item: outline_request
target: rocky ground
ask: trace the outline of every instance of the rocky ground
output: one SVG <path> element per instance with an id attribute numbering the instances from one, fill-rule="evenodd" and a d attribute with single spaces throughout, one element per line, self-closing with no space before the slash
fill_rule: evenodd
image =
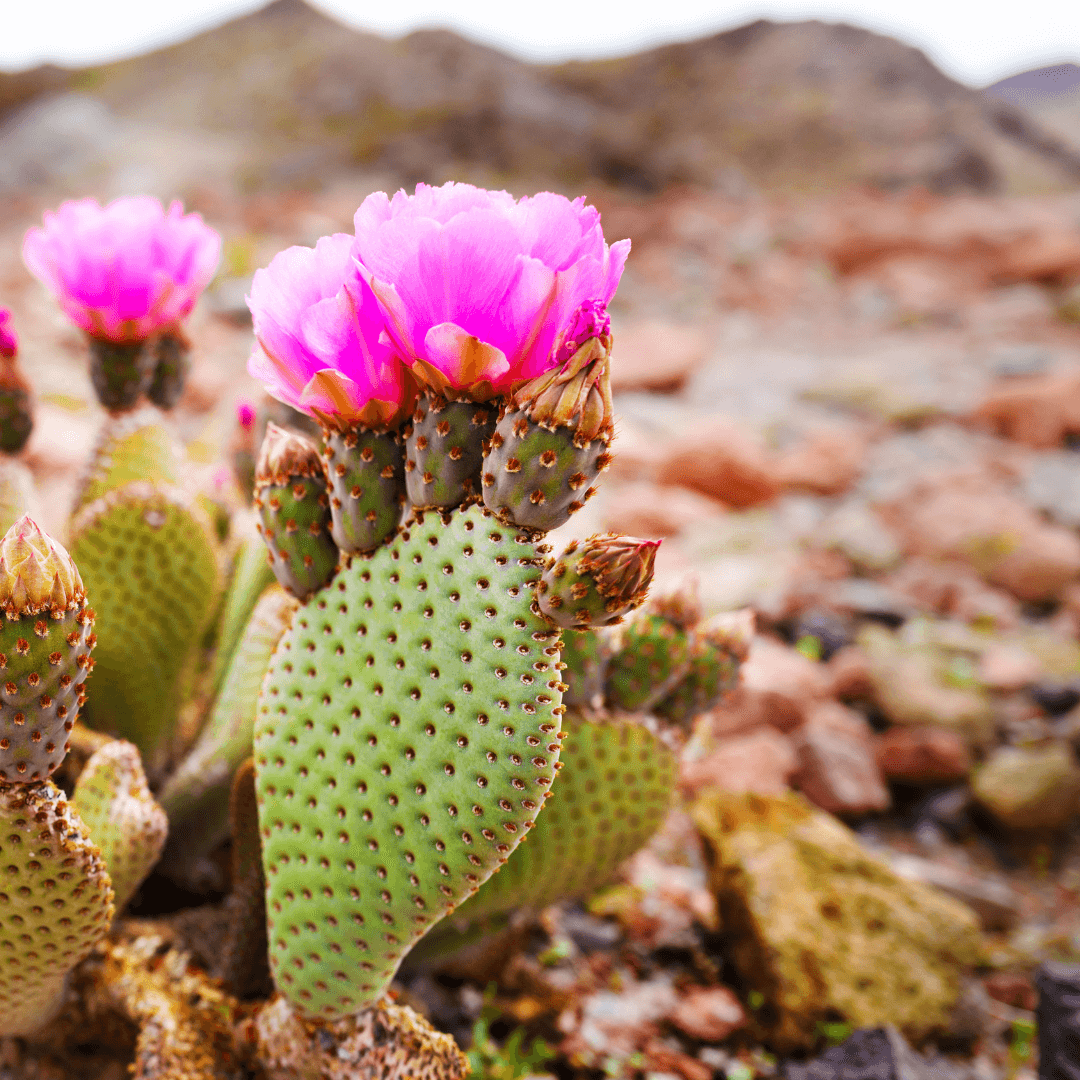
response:
<path id="1" fill-rule="evenodd" d="M 856 1035 L 849 1052 L 893 1056 L 893 1075 L 995 1080 L 1033 1076 L 1034 969 L 1044 960 L 1080 961 L 1080 443 L 1080 195 L 1004 198 L 849 193 L 806 201 L 686 193 L 650 200 L 601 197 L 608 237 L 633 236 L 634 250 L 615 305 L 616 460 L 601 494 L 565 531 L 580 535 L 603 528 L 664 540 L 657 566 L 659 588 L 693 574 L 709 610 L 753 607 L 759 628 L 740 690 L 699 723 L 683 754 L 682 801 L 651 845 L 585 907 L 552 910 L 543 924 L 443 975 L 417 974 L 401 994 L 466 1042 L 481 1023 L 477 1062 L 492 1077 L 537 1074 L 673 1077 L 804 1075 L 792 1062 L 888 1021 L 896 1030 Z M 251 339 L 242 301 L 249 274 L 283 246 L 351 227 L 351 213 L 379 176 L 314 195 L 229 197 L 202 192 L 198 205 L 227 238 L 224 271 L 192 321 L 196 370 L 176 421 L 192 457 L 191 482 L 214 485 L 234 431 L 236 402 L 257 392 L 243 370 Z M 89 386 L 82 342 L 19 263 L 20 236 L 47 204 L 41 196 L 7 203 L 0 221 L 0 305 L 11 307 L 40 411 L 26 456 L 40 487 L 44 525 L 59 531 L 101 417 Z M 553 1047 L 554 1062 L 519 1053 L 516 1073 L 497 1043 L 518 1024 Z"/>

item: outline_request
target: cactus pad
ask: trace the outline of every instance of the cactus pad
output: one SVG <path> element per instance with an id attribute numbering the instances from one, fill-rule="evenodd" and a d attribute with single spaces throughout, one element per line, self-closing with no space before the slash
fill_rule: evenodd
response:
<path id="1" fill-rule="evenodd" d="M 37 784 L 15 785 L 0 782 L 0 864 L 5 869 L 0 884 L 0 1035 L 28 1034 L 49 1020 L 59 1005 L 66 975 L 108 931 L 113 912 L 113 892 L 103 857 L 61 790 L 48 780 Z"/>
<path id="2" fill-rule="evenodd" d="M 561 660 L 566 665 L 561 678 L 568 688 L 563 693 L 563 702 L 570 708 L 596 708 L 602 705 L 608 664 L 612 651 L 608 635 L 593 631 L 564 630 L 562 637 Z"/>
<path id="3" fill-rule="evenodd" d="M 603 716 L 584 718 L 569 711 L 563 719 L 567 735 L 561 755 L 563 766 L 535 828 L 497 873 L 457 909 L 449 921 L 458 926 L 523 907 L 535 912 L 556 901 L 585 897 L 604 884 L 625 860 L 642 847 L 663 822 L 674 792 L 678 772 L 675 754 L 635 717 Z"/>
<path id="4" fill-rule="evenodd" d="M 158 337 L 155 347 L 155 366 L 151 382 L 146 392 L 149 399 L 164 410 L 171 410 L 180 399 L 191 367 L 190 352 L 190 343 L 178 327 L 163 333 Z"/>
<path id="5" fill-rule="evenodd" d="M 350 554 L 373 550 L 387 538 L 398 524 L 405 495 L 404 476 L 404 451 L 400 438 L 394 433 L 354 428 L 345 433 L 329 432 L 325 437 L 324 455 L 330 488 L 333 539 L 342 551 Z"/>
<path id="6" fill-rule="evenodd" d="M 185 699 L 202 635 L 217 605 L 222 576 L 218 546 L 209 520 L 196 503 L 175 489 L 161 488 L 139 481 L 111 493 L 84 508 L 73 520 L 71 550 L 96 607 L 97 663 L 85 719 L 90 726 L 125 738 L 138 745 L 151 778 L 157 776 L 173 754 L 178 714 Z"/>
<path id="7" fill-rule="evenodd" d="M 180 485 L 179 457 L 173 438 L 162 422 L 162 414 L 151 406 L 144 406 L 131 412 L 108 418 L 101 429 L 79 487 L 75 502 L 76 510 L 131 482 L 138 480 L 173 486 Z"/>
<path id="8" fill-rule="evenodd" d="M 269 423 L 257 466 L 254 503 L 262 523 L 257 527 L 269 550 L 272 568 L 283 588 L 302 599 L 327 583 L 335 571 L 340 553 L 331 535 L 331 516 L 323 464 L 313 443 L 304 436 Z"/>
<path id="9" fill-rule="evenodd" d="M 667 695 L 687 673 L 690 663 L 690 637 L 686 629 L 657 611 L 643 611 L 623 626 L 618 638 L 618 646 L 609 664 L 605 696 L 610 705 L 628 711 L 647 710 Z"/>
<path id="10" fill-rule="evenodd" d="M 480 494 L 480 476 L 484 442 L 492 435 L 496 420 L 495 409 L 467 401 L 445 401 L 424 394 L 418 402 L 406 440 L 405 482 L 409 501 L 417 508 L 452 508 L 468 497 Z"/>
<path id="11" fill-rule="evenodd" d="M 153 348 L 145 341 L 116 342 L 101 338 L 90 337 L 90 374 L 92 383 L 99 400 L 104 407 L 113 413 L 132 409 L 151 384 L 157 361 Z"/>
<path id="12" fill-rule="evenodd" d="M 71 801 L 103 855 L 114 890 L 116 911 L 121 911 L 161 856 L 168 830 L 168 819 L 149 791 L 138 750 L 132 743 L 115 739 L 94 753 L 78 778 Z"/>
<path id="13" fill-rule="evenodd" d="M 530 609 L 542 551 L 479 506 L 443 515 L 425 512 L 370 558 L 353 558 L 332 583 L 300 607 L 272 659 L 262 691 L 256 726 L 255 751 L 269 914 L 271 964 L 278 987 L 302 1013 L 327 1019 L 353 1013 L 382 994 L 410 946 L 503 863 L 534 821 L 556 770 L 560 712 L 557 632 Z"/>

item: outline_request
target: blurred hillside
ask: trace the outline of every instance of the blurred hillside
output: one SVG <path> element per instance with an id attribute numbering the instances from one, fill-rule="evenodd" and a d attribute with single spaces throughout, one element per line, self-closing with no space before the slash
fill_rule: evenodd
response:
<path id="1" fill-rule="evenodd" d="M 842 24 L 755 22 L 727 33 L 615 60 L 546 66 L 528 64 L 445 31 L 416 32 L 397 42 L 347 28 L 296 0 L 278 0 L 260 11 L 167 49 L 111 65 L 73 72 L 47 68 L 0 77 L 0 188 L 48 185 L 71 188 L 93 176 L 105 191 L 135 188 L 184 193 L 194 185 L 230 181 L 244 191 L 316 187 L 350 173 L 374 170 L 401 184 L 453 175 L 500 183 L 516 178 L 576 189 L 586 180 L 649 193 L 686 182 L 721 191 L 819 191 L 861 182 L 892 189 L 920 183 L 938 191 L 1006 192 L 1058 190 L 1080 177 L 1080 133 L 1048 109 L 967 88 L 944 75 L 920 52 L 889 38 Z"/>

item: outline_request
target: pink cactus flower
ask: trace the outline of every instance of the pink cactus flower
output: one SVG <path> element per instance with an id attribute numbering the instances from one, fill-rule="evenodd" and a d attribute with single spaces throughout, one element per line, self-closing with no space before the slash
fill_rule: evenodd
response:
<path id="1" fill-rule="evenodd" d="M 0 308 L 0 357 L 11 359 L 16 355 L 18 348 L 18 338 L 10 324 L 11 312 L 6 309 Z"/>
<path id="2" fill-rule="evenodd" d="M 415 383 L 384 333 L 383 313 L 365 280 L 350 273 L 352 237 L 343 233 L 319 239 L 314 249 L 296 246 L 278 253 L 267 268 L 256 271 L 249 299 L 257 344 L 248 362 L 248 373 L 262 382 L 271 396 L 338 428 L 358 423 L 371 427 L 393 427 L 409 412 L 416 398 Z"/>
<path id="3" fill-rule="evenodd" d="M 185 215 L 180 201 L 173 202 L 167 211 L 157 199 L 144 196 L 117 199 L 103 208 L 94 198 L 64 202 L 57 211 L 44 213 L 44 227 L 30 229 L 24 238 L 23 257 L 28 269 L 54 294 L 68 318 L 92 336 L 115 342 L 139 342 L 186 317 L 214 275 L 220 258 L 221 238 L 195 213 Z"/>
<path id="4" fill-rule="evenodd" d="M 605 312 L 619 282 L 631 241 L 605 244 L 598 211 L 581 198 L 571 201 L 550 191 L 515 201 L 509 193 L 488 191 L 465 184 L 449 183 L 436 189 L 420 183 L 412 196 L 400 190 L 392 199 L 380 192 L 368 197 L 356 213 L 354 254 L 357 272 L 372 288 L 386 316 L 388 336 L 422 381 L 446 394 L 482 399 L 547 371 L 555 362 L 555 353 L 580 308 Z"/>

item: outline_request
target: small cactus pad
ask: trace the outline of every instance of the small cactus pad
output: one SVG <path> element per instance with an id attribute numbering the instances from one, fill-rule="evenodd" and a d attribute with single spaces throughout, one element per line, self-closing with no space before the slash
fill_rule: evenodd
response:
<path id="1" fill-rule="evenodd" d="M 28 440 L 33 428 L 33 416 L 30 384 L 26 379 L 15 356 L 0 353 L 0 451 L 6 454 L 15 454 L 22 450 Z"/>
<path id="2" fill-rule="evenodd" d="M 255 530 L 253 520 L 236 513 L 233 519 L 231 532 L 243 534 L 236 547 L 222 605 L 212 668 L 211 683 L 214 694 L 217 694 L 245 627 L 258 600 L 269 586 L 277 582 L 270 564 L 266 547 Z"/>
<path id="3" fill-rule="evenodd" d="M 196 502 L 177 490 L 136 481 L 86 506 L 73 520 L 71 548 L 95 604 L 98 642 L 92 696 L 85 713 L 89 726 L 127 739 L 139 747 L 150 777 L 157 778 L 174 751 L 178 715 L 188 692 L 202 635 L 217 606 L 222 582 L 221 558 L 212 525 Z"/>
<path id="4" fill-rule="evenodd" d="M 408 499 L 416 508 L 453 508 L 470 496 L 479 494 L 483 445 L 495 429 L 496 413 L 492 407 L 465 401 L 446 401 L 429 393 L 419 398 L 406 439 L 405 481 Z"/>
<path id="5" fill-rule="evenodd" d="M 180 399 L 190 370 L 190 343 L 182 331 L 177 327 L 160 335 L 155 343 L 155 364 L 152 379 L 146 393 L 149 400 L 166 411 L 172 409 Z"/>
<path id="6" fill-rule="evenodd" d="M 565 739 L 561 757 L 563 766 L 533 830 L 507 863 L 455 911 L 448 922 L 460 926 L 519 908 L 536 912 L 553 902 L 585 897 L 606 883 L 624 861 L 645 844 L 662 823 L 670 805 L 679 773 L 674 753 L 635 717 L 597 716 L 587 719 L 570 712 L 564 718 Z"/>
<path id="7" fill-rule="evenodd" d="M 229 791 L 237 766 L 251 754 L 254 721 L 259 693 L 270 657 L 290 622 L 298 602 L 274 583 L 261 597 L 246 626 L 209 717 L 194 746 L 169 777 L 159 795 L 172 826 L 169 857 L 183 853 L 183 862 L 208 853 L 227 836 Z"/>
<path id="8" fill-rule="evenodd" d="M 157 363 L 155 352 L 148 342 L 115 342 L 102 338 L 90 337 L 90 377 L 100 403 L 111 412 L 121 412 L 135 407 L 143 393 L 149 388 Z"/>
<path id="9" fill-rule="evenodd" d="M 262 866 L 254 762 L 248 757 L 235 772 L 229 800 L 229 814 L 231 841 L 231 890 L 226 902 L 228 925 L 216 973 L 238 997 L 269 997 L 273 988 L 269 969 L 264 878 Z"/>
<path id="10" fill-rule="evenodd" d="M 668 695 L 655 705 L 654 710 L 659 716 L 685 727 L 697 716 L 718 704 L 725 694 L 737 685 L 741 663 L 747 656 L 754 629 L 754 616 L 750 608 L 716 616 L 692 629 L 690 636 L 690 665 L 688 671 Z"/>
<path id="11" fill-rule="evenodd" d="M 315 444 L 301 434 L 268 423 L 257 466 L 254 504 L 262 521 L 258 528 L 270 553 L 271 565 L 282 587 L 302 600 L 327 583 L 336 571 L 339 553 L 331 534 L 331 518 L 324 467 Z"/>
<path id="12" fill-rule="evenodd" d="M 550 530 L 564 524 L 590 497 L 595 480 L 609 466 L 614 417 L 609 377 L 610 325 L 600 326 L 593 320 L 591 325 L 574 325 L 585 337 L 564 342 L 557 355 L 563 362 L 519 388 L 499 421 L 482 464 L 482 482 L 485 505 L 506 519 L 523 527 Z"/>
<path id="13" fill-rule="evenodd" d="M 256 725 L 255 751 L 269 914 L 271 964 L 278 988 L 306 1015 L 331 1018 L 353 1013 L 382 994 L 410 946 L 503 863 L 532 824 L 557 769 L 560 705 L 557 631 L 530 610 L 542 552 L 533 542 L 476 505 L 445 515 L 424 512 L 371 557 L 354 559 L 300 609 L 276 650 L 264 682 Z"/>
<path id="14" fill-rule="evenodd" d="M 625 614 L 644 603 L 652 579 L 656 550 L 661 542 L 607 534 L 593 536 L 583 542 L 571 541 L 561 555 L 547 566 L 538 587 L 537 595 L 540 611 L 556 625 L 578 629 L 606 626 L 619 622 Z"/>
<path id="15" fill-rule="evenodd" d="M 5 868 L 0 883 L 0 1035 L 27 1035 L 50 1019 L 60 1004 L 66 976 L 108 931 L 113 913 L 113 892 L 103 857 L 61 790 L 50 781 L 24 785 L 0 783 L 0 864 Z"/>
<path id="16" fill-rule="evenodd" d="M 400 437 L 395 433 L 354 428 L 344 433 L 333 431 L 325 433 L 324 454 L 330 491 L 333 539 L 344 553 L 351 554 L 373 550 L 391 534 L 399 522 L 405 497 L 404 468 L 404 450 Z"/>
<path id="17" fill-rule="evenodd" d="M 464 1080 L 469 1074 L 469 1063 L 451 1035 L 439 1032 L 411 1008 L 382 999 L 356 1015 L 326 1024 L 314 1024 L 298 1018 L 284 998 L 275 998 L 261 1009 L 255 1020 L 259 1059 L 274 1080 L 429 1080 Z"/>
<path id="18" fill-rule="evenodd" d="M 94 663 L 89 657 L 96 640 L 93 632 L 94 614 L 87 606 L 86 594 L 78 569 L 66 550 L 41 530 L 31 518 L 24 516 L 10 528 L 0 543 L 0 665 L 0 780 L 27 782 L 45 779 L 60 765 L 67 750 L 68 738 L 84 698 L 84 683 Z"/>
<path id="19" fill-rule="evenodd" d="M 179 455 L 173 438 L 162 422 L 163 417 L 159 410 L 151 406 L 144 406 L 131 412 L 110 417 L 102 427 L 79 487 L 75 502 L 76 510 L 133 481 L 140 480 L 176 487 L 181 482 Z"/>
<path id="20" fill-rule="evenodd" d="M 690 668 L 690 639 L 687 632 L 663 616 L 650 612 L 642 612 L 620 629 L 616 650 L 609 663 L 605 695 L 607 702 L 614 707 L 629 711 L 647 710 L 665 697 Z"/>
<path id="21" fill-rule="evenodd" d="M 138 750 L 132 743 L 115 739 L 94 753 L 78 778 L 71 801 L 103 855 L 115 895 L 115 910 L 120 912 L 159 859 L 168 834 L 168 819 L 149 791 Z"/>
<path id="22" fill-rule="evenodd" d="M 597 708 L 602 706 L 608 663 L 612 652 L 609 635 L 592 631 L 564 630 L 562 637 L 561 658 L 566 667 L 562 672 L 562 680 L 568 687 L 563 693 L 563 702 L 570 708 Z"/>

